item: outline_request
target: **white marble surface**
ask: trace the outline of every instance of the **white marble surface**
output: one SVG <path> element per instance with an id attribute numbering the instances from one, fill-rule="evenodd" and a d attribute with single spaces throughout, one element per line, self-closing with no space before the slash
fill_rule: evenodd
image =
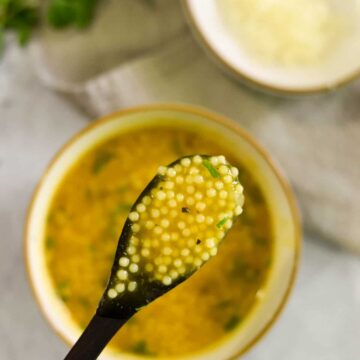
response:
<path id="1" fill-rule="evenodd" d="M 87 124 L 88 119 L 64 99 L 42 87 L 34 75 L 26 55 L 11 45 L 5 57 L 0 63 L 0 269 L 0 359 L 9 360 L 61 359 L 67 349 L 60 339 L 53 333 L 39 312 L 31 294 L 24 269 L 22 236 L 24 219 L 27 206 L 34 187 L 49 160 L 57 149 L 72 135 Z M 320 241 L 315 235 L 306 234 L 299 278 L 289 303 L 277 324 L 258 346 L 248 353 L 244 358 L 248 360 L 265 360 L 269 359 L 286 360 L 360 360 L 360 258 Z"/>

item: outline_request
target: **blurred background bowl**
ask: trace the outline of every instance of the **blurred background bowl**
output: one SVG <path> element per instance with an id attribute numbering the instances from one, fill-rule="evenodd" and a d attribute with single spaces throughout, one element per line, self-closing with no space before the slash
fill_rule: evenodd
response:
<path id="1" fill-rule="evenodd" d="M 295 95 L 316 93 L 334 89 L 357 78 L 360 74 L 360 35 L 359 6 L 356 0 L 347 1 L 335 0 L 329 3 L 330 10 L 339 15 L 344 21 L 344 34 L 324 60 L 302 66 L 288 66 L 263 61 L 252 53 L 240 38 L 235 36 L 224 19 L 219 6 L 220 0 L 183 0 L 184 8 L 190 25 L 196 37 L 205 49 L 224 69 L 237 78 L 260 89 L 285 95 Z M 284 32 L 288 31 L 286 24 L 286 19 L 284 19 Z"/>

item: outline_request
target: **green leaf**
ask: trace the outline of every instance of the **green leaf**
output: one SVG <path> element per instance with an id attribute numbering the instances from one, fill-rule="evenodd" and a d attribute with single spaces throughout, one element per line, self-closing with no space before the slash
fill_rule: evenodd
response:
<path id="1" fill-rule="evenodd" d="M 27 1 L 23 0 L 2 0 L 0 3 L 0 27 L 2 30 L 2 34 L 5 30 L 14 31 L 17 35 L 18 40 L 21 45 L 25 45 L 29 39 L 31 34 L 32 29 L 37 25 L 39 18 L 38 14 L 39 10 L 38 7 L 29 5 Z"/>
<path id="2" fill-rule="evenodd" d="M 30 27 L 26 25 L 21 25 L 23 26 L 19 26 L 17 32 L 17 36 L 19 44 L 22 46 L 26 45 L 30 37 L 31 33 L 31 29 Z"/>
<path id="3" fill-rule="evenodd" d="M 220 175 L 213 165 L 211 164 L 209 160 L 205 159 L 204 158 L 202 165 L 208 170 L 212 177 L 216 178 L 220 178 Z"/>
<path id="4" fill-rule="evenodd" d="M 78 3 L 76 17 L 76 25 L 80 28 L 84 28 L 88 26 L 91 23 L 95 6 L 98 0 L 78 0 Z"/>
<path id="5" fill-rule="evenodd" d="M 85 28 L 91 23 L 98 0 L 52 0 L 48 8 L 48 21 L 53 27 L 58 28 L 62 28 L 66 27 L 70 25 L 75 25 L 79 28 Z"/>
<path id="6" fill-rule="evenodd" d="M 69 1 L 63 0 L 53 0 L 50 4 L 48 9 L 48 13 L 47 15 L 49 23 L 56 28 L 63 28 L 69 25 L 74 22 L 76 16 L 74 7 Z"/>

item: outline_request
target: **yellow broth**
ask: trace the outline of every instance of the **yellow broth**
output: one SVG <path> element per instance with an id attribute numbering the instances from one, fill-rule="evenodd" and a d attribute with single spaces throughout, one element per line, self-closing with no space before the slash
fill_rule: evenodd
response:
<path id="1" fill-rule="evenodd" d="M 245 201 L 244 211 L 220 247 L 218 255 L 187 281 L 139 312 L 120 330 L 110 344 L 114 349 L 145 355 L 182 355 L 201 350 L 219 340 L 242 323 L 253 307 L 262 291 L 271 262 L 272 248 L 272 235 L 268 208 L 261 191 L 248 170 L 234 160 L 234 156 L 204 134 L 200 135 L 189 130 L 154 127 L 118 135 L 97 146 L 82 157 L 67 174 L 56 192 L 49 211 L 44 242 L 48 269 L 58 295 L 66 305 L 79 326 L 84 328 L 93 315 L 107 282 L 119 236 L 131 206 L 143 189 L 152 178 L 160 165 L 169 163 L 182 156 L 196 153 L 213 155 L 224 154 L 240 171 L 239 178 L 244 188 Z"/>

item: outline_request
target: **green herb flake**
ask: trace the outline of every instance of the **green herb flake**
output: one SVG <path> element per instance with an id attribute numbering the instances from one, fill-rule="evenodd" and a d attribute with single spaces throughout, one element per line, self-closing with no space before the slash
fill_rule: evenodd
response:
<path id="1" fill-rule="evenodd" d="M 88 245 L 88 249 L 89 253 L 93 254 L 96 253 L 97 248 L 96 245 L 91 243 L 91 244 Z"/>
<path id="2" fill-rule="evenodd" d="M 89 309 L 91 306 L 90 301 L 85 297 L 79 297 L 78 300 L 81 305 L 86 309 Z"/>
<path id="3" fill-rule="evenodd" d="M 232 276 L 238 277 L 249 283 L 256 282 L 260 279 L 261 273 L 261 271 L 248 264 L 241 259 L 239 258 L 234 261 L 232 272 Z"/>
<path id="4" fill-rule="evenodd" d="M 54 221 L 55 215 L 53 211 L 51 212 L 49 212 L 48 216 L 47 214 L 47 218 L 46 220 L 48 224 L 50 224 Z"/>
<path id="5" fill-rule="evenodd" d="M 225 225 L 225 224 L 229 219 L 229 217 L 226 217 L 222 219 L 216 224 L 217 229 L 218 228 L 220 228 Z"/>
<path id="6" fill-rule="evenodd" d="M 148 305 L 142 305 L 144 306 L 137 307 L 136 310 L 137 311 L 139 311 L 146 307 Z"/>
<path id="7" fill-rule="evenodd" d="M 267 246 L 268 242 L 266 238 L 262 236 L 257 236 L 256 234 L 253 238 L 254 243 L 258 246 L 263 247 Z"/>
<path id="8" fill-rule="evenodd" d="M 248 193 L 250 198 L 254 204 L 262 204 L 264 203 L 264 199 L 263 195 L 261 191 L 258 187 L 255 187 L 250 190 L 248 188 Z"/>
<path id="9" fill-rule="evenodd" d="M 222 309 L 226 309 L 230 307 L 234 303 L 230 300 L 225 300 L 218 302 L 216 305 L 217 308 Z"/>
<path id="10" fill-rule="evenodd" d="M 248 267 L 244 272 L 244 279 L 248 282 L 255 282 L 259 279 L 260 275 L 260 274 L 259 270 L 255 269 L 251 267 Z"/>
<path id="11" fill-rule="evenodd" d="M 232 273 L 234 276 L 243 277 L 244 277 L 244 273 L 247 271 L 248 267 L 248 266 L 244 261 L 244 260 L 240 258 L 236 258 L 233 264 Z"/>
<path id="12" fill-rule="evenodd" d="M 202 163 L 204 167 L 208 170 L 212 177 L 216 178 L 220 178 L 220 175 L 216 169 L 210 162 L 209 160 L 205 159 L 204 159 Z"/>
<path id="13" fill-rule="evenodd" d="M 63 281 L 58 284 L 58 289 L 59 291 L 63 291 L 69 288 L 69 282 L 67 281 Z"/>
<path id="14" fill-rule="evenodd" d="M 118 204 L 118 205 L 116 209 L 116 213 L 118 213 L 129 212 L 131 209 L 133 204 L 129 203 L 122 203 Z"/>
<path id="15" fill-rule="evenodd" d="M 224 330 L 227 331 L 231 331 L 236 328 L 239 323 L 240 323 L 242 319 L 237 315 L 232 315 L 225 324 L 224 326 Z"/>
<path id="16" fill-rule="evenodd" d="M 116 192 L 120 194 L 121 194 L 129 190 L 129 186 L 127 185 L 120 185 L 120 186 L 116 188 Z"/>
<path id="17" fill-rule="evenodd" d="M 53 249 L 56 244 L 56 240 L 53 237 L 49 236 L 45 239 L 45 246 L 47 250 L 49 250 Z"/>
<path id="18" fill-rule="evenodd" d="M 93 200 L 94 195 L 92 191 L 92 189 L 88 188 L 86 188 L 84 193 L 85 197 L 85 199 L 89 201 Z"/>
<path id="19" fill-rule="evenodd" d="M 152 355 L 148 348 L 148 344 L 143 340 L 141 340 L 134 344 L 134 345 L 131 349 L 131 351 L 137 354 L 148 355 Z"/>
<path id="20" fill-rule="evenodd" d="M 58 284 L 57 289 L 58 296 L 66 303 L 67 302 L 69 298 L 68 294 L 69 288 L 69 282 L 67 281 L 63 281 Z"/>
<path id="21" fill-rule="evenodd" d="M 271 257 L 269 257 L 265 263 L 265 268 L 267 268 L 271 267 L 273 261 Z"/>
<path id="22" fill-rule="evenodd" d="M 93 174 L 97 174 L 115 157 L 114 154 L 106 152 L 98 154 L 93 164 L 92 169 Z"/>

